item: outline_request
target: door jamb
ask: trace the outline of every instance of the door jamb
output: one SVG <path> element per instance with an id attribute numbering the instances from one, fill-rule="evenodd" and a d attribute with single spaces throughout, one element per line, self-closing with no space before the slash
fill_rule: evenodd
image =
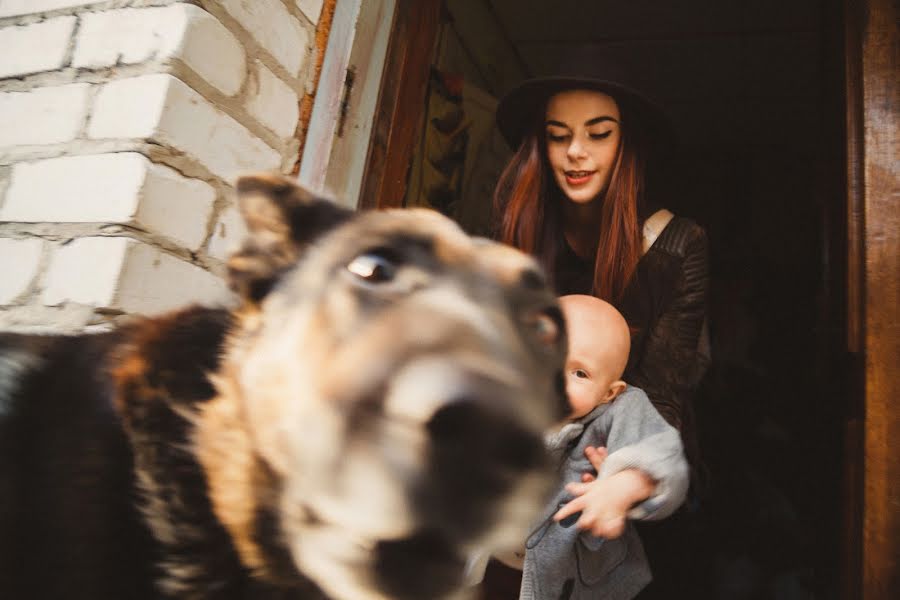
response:
<path id="1" fill-rule="evenodd" d="M 385 208 L 402 206 L 406 191 L 408 172 L 424 112 L 428 81 L 442 9 L 442 0 L 397 0 L 396 17 L 387 55 L 366 167 L 360 195 L 359 208 Z"/>

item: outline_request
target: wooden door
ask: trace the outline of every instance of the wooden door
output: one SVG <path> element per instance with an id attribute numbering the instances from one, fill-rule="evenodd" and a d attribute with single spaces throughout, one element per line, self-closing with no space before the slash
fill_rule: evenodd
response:
<path id="1" fill-rule="evenodd" d="M 900 597 L 900 582 L 897 571 L 900 558 L 900 411 L 897 407 L 900 393 L 900 208 L 898 128 L 900 55 L 900 12 L 893 0 L 846 1 L 848 212 L 848 348 L 860 366 L 859 391 L 862 401 L 858 415 L 850 415 L 847 464 L 858 466 L 849 470 L 846 498 L 847 533 L 845 554 L 846 580 L 844 597 L 877 600 Z"/>
<path id="2" fill-rule="evenodd" d="M 847 289 L 847 363 L 858 377 L 852 381 L 845 428 L 845 483 L 843 494 L 845 525 L 842 553 L 844 584 L 838 595 L 848 600 L 900 597 L 897 568 L 900 557 L 900 450 L 900 411 L 893 406 L 900 401 L 900 271 L 900 203 L 897 136 L 898 90 L 898 25 L 900 18 L 895 0 L 844 0 L 847 162 L 846 265 Z M 441 16 L 440 0 L 400 0 L 388 53 L 359 207 L 378 208 L 401 206 L 405 194 L 408 171 L 421 123 L 435 38 Z"/>

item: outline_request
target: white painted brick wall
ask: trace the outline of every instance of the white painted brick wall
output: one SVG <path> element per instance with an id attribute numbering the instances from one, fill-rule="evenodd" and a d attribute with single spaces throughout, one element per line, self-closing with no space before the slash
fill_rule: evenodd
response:
<path id="1" fill-rule="evenodd" d="M 318 24 L 319 17 L 320 17 L 323 4 L 323 0 L 295 0 L 296 5 L 310 20 L 314 24 Z"/>
<path id="2" fill-rule="evenodd" d="M 250 98 L 246 107 L 249 113 L 281 138 L 289 138 L 294 135 L 299 118 L 299 99 L 297 93 L 264 66 L 261 62 L 257 61 L 255 65 L 255 78 L 250 89 Z"/>
<path id="3" fill-rule="evenodd" d="M 154 74 L 115 81 L 103 86 L 97 97 L 87 135 L 95 139 L 120 138 L 145 138 L 170 146 L 195 158 L 214 174 L 230 182 L 234 181 L 238 175 L 255 170 L 271 170 L 279 167 L 282 160 L 281 155 L 253 134 L 245 127 L 216 107 L 181 81 L 167 74 Z"/>
<path id="4" fill-rule="evenodd" d="M 84 68 L 108 67 L 119 64 L 134 64 L 152 60 L 168 61 L 173 58 L 179 58 L 208 82 L 227 95 L 235 95 L 243 84 L 246 68 L 245 52 L 237 39 L 209 13 L 193 5 L 177 4 L 172 6 L 136 9 L 125 9 L 86 14 L 82 16 L 72 66 Z"/>
<path id="5" fill-rule="evenodd" d="M 246 225 L 236 206 L 228 206 L 221 214 L 214 227 L 207 251 L 211 257 L 224 261 L 236 250 L 247 234 Z"/>
<path id="6" fill-rule="evenodd" d="M 50 307 L 70 302 L 133 313 L 151 314 L 171 310 L 192 302 L 215 304 L 228 301 L 230 296 L 223 280 L 194 265 L 167 254 L 152 246 L 125 237 L 87 237 L 74 240 L 58 249 L 45 278 L 42 303 Z"/>
<path id="7" fill-rule="evenodd" d="M 69 44 L 76 22 L 76 16 L 65 16 L 50 19 L 36 24 L 0 28 L 0 78 L 18 76 L 61 68 L 64 64 L 68 50 Z"/>
<path id="8" fill-rule="evenodd" d="M 20 145 L 38 145 L 68 142 L 76 138 L 85 123 L 88 107 L 90 85 L 81 83 L 54 87 L 38 88 L 25 92 L 0 92 L 0 149 Z"/>
<path id="9" fill-rule="evenodd" d="M 309 34 L 298 21 L 279 0 L 220 0 L 223 6 L 233 18 L 237 20 L 253 37 L 265 49 L 293 76 L 298 75 L 306 59 L 305 49 L 308 43 Z"/>
<path id="10" fill-rule="evenodd" d="M 143 156 L 133 152 L 56 158 L 29 163 L 20 163 L 13 166 L 12 180 L 0 213 L 0 220 L 12 222 L 89 222 L 130 224 L 153 233 L 165 236 L 192 250 L 197 249 L 204 239 L 216 194 L 212 187 L 202 181 L 186 178 L 165 166 L 153 164 Z"/>
<path id="11" fill-rule="evenodd" d="M 23 239 L 2 238 L 0 242 L 0 294 L 0 304 L 10 304 L 27 291 L 38 274 L 43 247 L 43 241 L 35 238 Z"/>
<path id="12" fill-rule="evenodd" d="M 92 4 L 96 4 L 103 0 L 0 0 L 0 17 L 5 17 L 44 12 L 67 8 L 78 7 Z"/>
<path id="13" fill-rule="evenodd" d="M 217 204 L 230 195 L 225 186 L 245 172 L 280 169 L 293 163 L 301 91 L 314 27 L 320 20 L 324 0 L 223 0 L 202 3 L 178 0 L 0 0 L 0 79 L 32 77 L 0 83 L 0 155 L 14 162 L 0 166 L 0 219 L 11 236 L 0 241 L 0 328 L 6 316 L 52 328 L 69 320 L 69 330 L 106 319 L 98 310 L 152 313 L 176 308 L 194 300 L 215 302 L 231 298 L 223 281 L 201 265 L 224 261 L 246 234 L 246 227 L 234 204 L 214 212 Z M 140 240 L 114 233 L 105 224 L 127 225 Z M 51 236 L 44 240 L 30 237 L 36 230 Z M 75 237 L 65 244 L 51 241 Z M 178 168 L 156 164 L 160 159 Z"/>

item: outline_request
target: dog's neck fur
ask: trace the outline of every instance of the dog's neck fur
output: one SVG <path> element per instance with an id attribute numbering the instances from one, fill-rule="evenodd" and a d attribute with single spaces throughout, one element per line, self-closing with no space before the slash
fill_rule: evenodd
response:
<path id="1" fill-rule="evenodd" d="M 272 499 L 260 496 L 273 487 L 256 480 L 267 476 L 267 470 L 253 453 L 234 402 L 218 393 L 207 373 L 218 371 L 224 342 L 235 324 L 228 312 L 208 309 L 190 309 L 163 318 L 147 320 L 127 328 L 127 339 L 118 352 L 119 366 L 114 372 L 117 405 L 134 448 L 134 465 L 137 483 L 144 497 L 143 516 L 165 559 L 161 588 L 167 593 L 181 597 L 204 596 L 217 589 L 216 597 L 245 596 L 249 585 L 262 597 L 325 598 L 315 585 L 297 572 L 277 534 L 277 518 Z"/>

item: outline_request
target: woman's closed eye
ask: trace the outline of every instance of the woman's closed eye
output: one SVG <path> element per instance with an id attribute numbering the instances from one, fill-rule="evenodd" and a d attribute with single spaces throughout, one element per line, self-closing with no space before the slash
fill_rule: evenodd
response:
<path id="1" fill-rule="evenodd" d="M 547 131 L 547 140 L 551 142 L 560 142 L 564 141 L 570 137 L 570 134 L 566 133 L 555 133 L 551 131 Z"/>
<path id="2" fill-rule="evenodd" d="M 556 133 L 549 131 L 546 133 L 547 141 L 556 143 L 559 142 L 563 142 L 571 138 L 571 133 Z M 612 130 L 598 133 L 587 133 L 590 140 L 597 141 L 610 137 Z"/>

